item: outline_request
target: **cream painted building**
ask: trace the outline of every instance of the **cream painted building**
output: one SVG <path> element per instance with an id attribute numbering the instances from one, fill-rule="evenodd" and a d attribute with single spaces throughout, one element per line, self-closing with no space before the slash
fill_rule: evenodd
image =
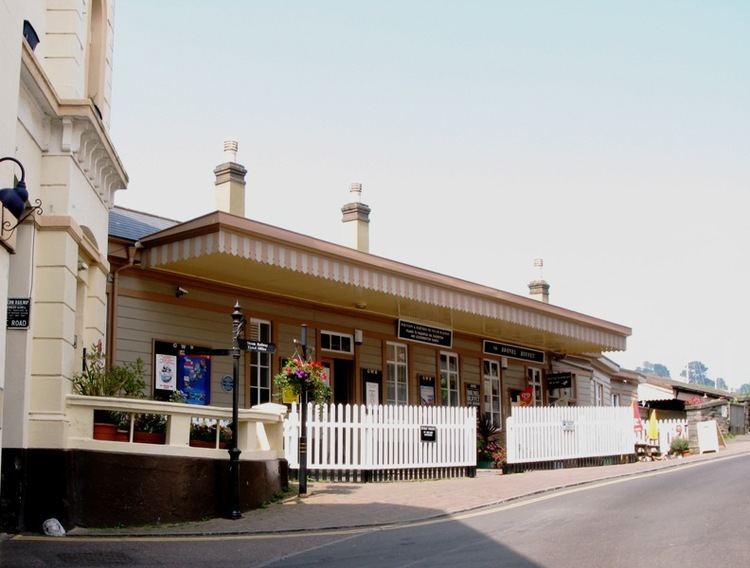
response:
<path id="1" fill-rule="evenodd" d="M 0 157 L 10 156 L 22 162 L 31 204 L 41 201 L 42 213 L 33 214 L 14 231 L 3 231 L 0 249 L 0 317 L 6 322 L 8 299 L 28 299 L 30 307 L 28 325 L 7 329 L 5 324 L 0 327 L 0 440 L 2 448 L 2 523 L 13 527 L 23 513 L 10 504 L 28 499 L 44 499 L 44 495 L 24 496 L 25 480 L 46 471 L 61 459 L 66 440 L 65 397 L 72 390 L 68 378 L 81 367 L 82 348 L 104 337 L 106 328 L 107 246 L 108 216 L 116 190 L 127 187 L 127 176 L 108 134 L 110 106 L 114 1 L 103 0 L 0 0 Z M 12 161 L 0 162 L 0 187 L 13 187 L 21 171 Z M 3 209 L 3 222 L 16 220 Z"/>

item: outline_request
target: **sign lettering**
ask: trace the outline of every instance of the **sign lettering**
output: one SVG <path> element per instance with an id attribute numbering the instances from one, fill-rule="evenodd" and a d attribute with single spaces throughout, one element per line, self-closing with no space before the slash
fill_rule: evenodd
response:
<path id="1" fill-rule="evenodd" d="M 397 338 L 404 339 L 448 348 L 452 348 L 452 330 L 448 329 L 429 326 L 405 320 L 398 320 L 397 331 Z"/>
<path id="2" fill-rule="evenodd" d="M 8 298 L 7 303 L 7 323 L 6 327 L 9 329 L 28 329 L 30 324 L 30 298 Z"/>
<path id="3" fill-rule="evenodd" d="M 485 354 L 502 356 L 539 363 L 545 363 L 545 352 L 520 346 L 496 342 L 488 340 L 483 340 L 483 351 Z"/>

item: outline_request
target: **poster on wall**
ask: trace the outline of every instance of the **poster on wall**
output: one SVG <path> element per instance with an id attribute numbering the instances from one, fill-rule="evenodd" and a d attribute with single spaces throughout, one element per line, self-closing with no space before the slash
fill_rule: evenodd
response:
<path id="1" fill-rule="evenodd" d="M 418 379 L 419 382 L 420 405 L 435 405 L 435 376 L 419 375 Z"/>
<path id="2" fill-rule="evenodd" d="M 157 353 L 155 363 L 155 389 L 159 390 L 176 391 L 177 387 L 177 356 L 173 355 Z"/>
<path id="3" fill-rule="evenodd" d="M 184 393 L 188 404 L 205 405 L 210 404 L 210 369 L 211 363 L 210 356 L 206 355 L 184 355 L 178 357 L 178 378 L 177 385 L 178 389 Z"/>
<path id="4" fill-rule="evenodd" d="M 370 382 L 365 382 L 365 404 L 369 406 L 371 405 L 374 406 L 379 404 L 379 398 L 380 386 L 378 383 Z"/>
<path id="5" fill-rule="evenodd" d="M 154 341 L 154 371 L 153 375 L 154 395 L 155 400 L 168 400 L 176 391 L 180 391 L 185 395 L 187 403 L 199 405 L 209 405 L 211 398 L 211 355 L 199 354 L 211 351 L 207 348 L 173 342 Z"/>
<path id="6" fill-rule="evenodd" d="M 471 407 L 480 407 L 480 386 L 477 384 L 466 384 L 466 406 Z"/>
<path id="7" fill-rule="evenodd" d="M 382 371 L 379 369 L 367 368 L 363 368 L 361 372 L 365 397 L 365 405 L 376 405 L 380 404 L 380 394 L 382 382 Z"/>

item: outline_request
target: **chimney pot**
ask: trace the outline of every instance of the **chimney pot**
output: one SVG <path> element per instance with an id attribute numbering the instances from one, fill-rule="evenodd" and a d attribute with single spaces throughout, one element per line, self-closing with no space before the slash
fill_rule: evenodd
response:
<path id="1" fill-rule="evenodd" d="M 224 142 L 224 153 L 227 162 L 237 163 L 238 141 L 234 140 L 228 140 Z"/>

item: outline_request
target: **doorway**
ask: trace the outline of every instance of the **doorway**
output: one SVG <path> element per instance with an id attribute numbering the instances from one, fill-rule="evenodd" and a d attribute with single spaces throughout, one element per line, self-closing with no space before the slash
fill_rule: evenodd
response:
<path id="1" fill-rule="evenodd" d="M 354 389 L 353 371 L 354 365 L 352 360 L 346 359 L 329 359 L 322 361 L 323 366 L 328 369 L 329 377 L 329 382 L 332 392 L 331 401 L 335 404 L 349 404 L 353 403 Z"/>

